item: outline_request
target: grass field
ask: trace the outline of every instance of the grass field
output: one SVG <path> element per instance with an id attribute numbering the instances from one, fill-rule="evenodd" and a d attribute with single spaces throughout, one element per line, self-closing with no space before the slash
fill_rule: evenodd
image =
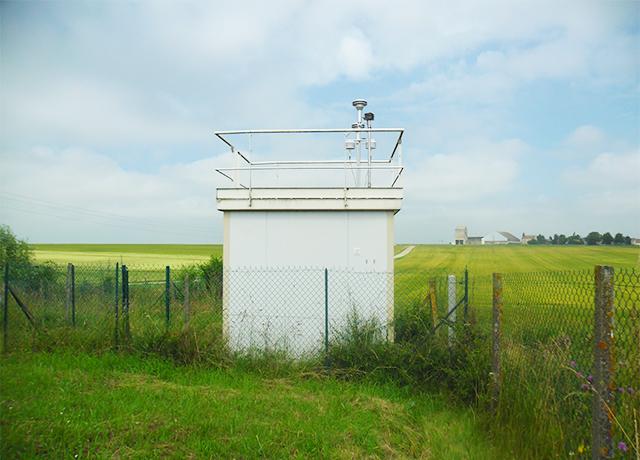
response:
<path id="1" fill-rule="evenodd" d="M 61 354 L 23 354 L 0 358 L 1 421 L 2 435 L 0 458 L 319 458 L 396 458 L 479 459 L 499 458 L 498 452 L 491 448 L 470 411 L 452 407 L 439 396 L 411 394 L 392 386 L 342 382 L 316 376 L 294 376 L 290 379 L 268 378 L 238 370 L 222 370 L 179 367 L 158 359 L 107 354 L 100 356 Z"/>
<path id="2" fill-rule="evenodd" d="M 605 264 L 617 267 L 640 267 L 640 247 L 588 246 L 522 246 L 518 245 L 502 246 L 480 246 L 418 245 L 411 253 L 395 262 L 396 271 L 445 270 L 458 274 L 467 266 L 474 275 L 487 275 L 495 271 L 506 273 L 560 270 L 591 269 L 594 265 Z M 51 260 L 58 263 L 109 263 L 122 262 L 132 265 L 182 265 L 205 260 L 212 255 L 222 256 L 222 245 L 117 245 L 95 244 L 33 244 L 35 258 L 40 261 Z M 396 253 L 400 252 L 406 245 L 397 245 Z"/>
<path id="3" fill-rule="evenodd" d="M 49 261 L 65 264 L 70 262 L 76 264 L 107 264 L 119 262 L 134 265 L 186 265 L 206 260 L 212 255 L 219 257 L 222 255 L 222 245 L 191 245 L 153 244 L 145 245 L 123 244 L 36 244 L 32 246 L 37 261 Z"/>
<path id="4" fill-rule="evenodd" d="M 2 359 L 2 434 L 7 446 L 0 457 L 66 456 L 121 457 L 350 457 L 497 458 L 499 453 L 487 442 L 489 429 L 475 423 L 472 411 L 459 408 L 441 396 L 411 394 L 396 386 L 288 374 L 277 374 L 280 379 L 267 378 L 255 372 L 177 367 L 163 360 L 102 354 L 112 346 L 112 311 L 104 306 L 104 291 L 112 300 L 112 266 L 116 261 L 140 268 L 132 269 L 132 328 L 136 350 L 151 354 L 160 349 L 162 356 L 181 356 L 179 342 L 161 340 L 164 323 L 162 269 L 168 264 L 176 268 L 222 255 L 220 245 L 34 245 L 36 259 L 77 263 L 79 328 L 71 335 L 64 326 L 55 338 L 68 349 L 97 351 L 100 357 L 81 355 L 76 359 L 62 353 L 14 355 Z M 495 444 L 516 451 L 505 458 L 555 458 L 589 442 L 589 402 L 575 377 L 564 368 L 573 359 L 586 376 L 592 363 L 593 265 L 612 265 L 624 276 L 624 269 L 640 268 L 640 247 L 466 246 L 418 245 L 409 255 L 395 261 L 395 312 L 409 311 L 424 298 L 429 278 L 438 279 L 438 310 L 446 315 L 446 273 L 461 274 L 466 266 L 470 274 L 470 302 L 479 331 L 490 331 L 492 271 L 504 273 L 504 375 L 499 438 Z M 221 326 L 219 298 L 213 304 L 205 291 L 191 292 L 193 342 L 183 344 L 206 362 L 216 363 Z M 616 351 L 619 362 L 638 363 L 635 338 L 640 339 L 636 320 L 637 280 L 623 279 L 616 293 Z M 45 304 L 48 311 L 36 311 L 38 319 L 50 314 L 63 326 L 65 315 L 64 283 L 59 283 L 57 297 L 37 291 L 28 302 L 35 309 Z M 172 303 L 171 338 L 183 331 L 181 301 Z M 637 367 L 626 367 L 616 374 L 618 384 L 635 386 Z M 27 326 L 22 342 L 15 327 L 9 337 L 17 343 L 35 343 Z M 628 431 L 632 425 L 626 409 L 617 412 Z M 18 309 L 12 309 L 9 323 L 25 322 Z M 559 336 L 564 344 L 560 351 L 552 346 Z M 140 282 L 140 276 L 158 281 L 149 285 Z M 628 407 L 640 408 L 638 399 Z M 397 245 L 396 254 L 407 246 Z M 408 358 L 394 368 L 403 368 Z"/>

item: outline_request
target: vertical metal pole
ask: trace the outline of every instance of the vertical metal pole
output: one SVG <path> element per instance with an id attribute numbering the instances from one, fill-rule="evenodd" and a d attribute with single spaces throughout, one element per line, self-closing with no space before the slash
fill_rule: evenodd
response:
<path id="1" fill-rule="evenodd" d="M 468 293 L 468 270 L 465 266 L 464 277 L 464 322 L 467 323 L 468 319 L 469 294 Z"/>
<path id="2" fill-rule="evenodd" d="M 325 353 L 328 353 L 329 343 L 329 323 L 328 314 L 329 316 L 328 307 L 328 270 L 326 267 L 324 271 L 324 275 L 325 307 L 325 320 L 324 329 Z"/>
<path id="3" fill-rule="evenodd" d="M 614 386 L 613 378 L 614 370 L 613 347 L 614 347 L 613 332 L 614 294 L 614 268 L 607 266 L 595 266 L 595 305 L 594 338 L 594 371 L 592 411 L 592 459 L 607 459 L 612 458 L 614 453 L 612 432 L 613 406 L 612 390 Z"/>
<path id="4" fill-rule="evenodd" d="M 128 269 L 126 265 L 122 265 L 121 272 L 122 270 L 122 309 L 124 324 L 124 335 L 126 339 L 130 338 L 129 306 L 129 296 L 128 273 Z"/>
<path id="5" fill-rule="evenodd" d="M 3 289 L 3 351 L 5 354 L 8 350 L 8 312 L 9 290 L 9 263 L 5 262 L 4 268 Z"/>
<path id="6" fill-rule="evenodd" d="M 71 282 L 72 276 L 71 271 L 72 273 L 72 264 L 68 263 L 67 267 L 66 280 L 66 291 L 65 314 L 65 320 L 67 325 L 71 323 L 71 315 L 72 293 Z"/>
<path id="7" fill-rule="evenodd" d="M 429 293 L 430 299 L 433 330 L 434 332 L 438 322 L 437 297 L 436 292 L 436 281 L 433 277 L 429 282 Z"/>
<path id="8" fill-rule="evenodd" d="M 372 165 L 371 139 L 371 130 L 370 132 L 371 125 L 371 121 L 367 120 L 367 128 L 369 129 L 368 134 L 368 138 L 367 140 L 368 144 L 367 148 L 368 152 L 368 166 L 367 187 L 371 189 L 372 179 L 372 173 L 371 169 Z"/>
<path id="9" fill-rule="evenodd" d="M 71 318 L 72 326 L 75 327 L 76 325 L 76 315 L 75 282 L 75 266 L 72 264 L 70 264 L 71 286 Z"/>
<path id="10" fill-rule="evenodd" d="M 114 336 L 114 340 L 115 348 L 117 348 L 119 344 L 119 284 L 119 265 L 120 264 L 116 263 L 115 270 L 115 300 L 114 309 L 115 319 Z"/>
<path id="11" fill-rule="evenodd" d="M 184 280 L 184 303 L 183 307 L 184 313 L 184 327 L 185 329 L 189 327 L 190 319 L 190 280 L 189 273 L 186 273 Z"/>
<path id="12" fill-rule="evenodd" d="M 165 273 L 165 315 L 166 327 L 168 330 L 170 323 L 170 266 L 166 266 Z"/>
<path id="13" fill-rule="evenodd" d="M 455 338 L 455 334 L 456 312 L 455 310 L 457 298 L 456 297 L 456 275 L 448 275 L 448 316 L 450 324 L 449 325 L 449 341 L 452 342 Z"/>
<path id="14" fill-rule="evenodd" d="M 492 363 L 492 391 L 491 408 L 494 415 L 496 415 L 500 396 L 501 376 L 501 361 L 500 357 L 501 347 L 501 324 L 503 305 L 503 285 L 502 274 L 494 273 L 493 276 L 493 326 Z"/>

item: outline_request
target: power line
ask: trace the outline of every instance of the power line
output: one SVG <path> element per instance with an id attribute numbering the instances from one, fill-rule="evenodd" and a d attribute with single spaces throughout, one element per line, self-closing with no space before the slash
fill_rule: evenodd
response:
<path id="1" fill-rule="evenodd" d="M 10 192 L 0 192 L 0 195 L 5 195 L 7 200 L 27 202 L 45 207 L 49 207 L 66 210 L 71 212 L 101 217 L 123 220 L 127 222 L 139 220 L 138 224 L 145 225 L 162 225 L 166 222 L 160 220 L 147 218 L 139 218 L 86 208 L 73 205 L 56 202 L 48 201 Z M 204 232 L 208 233 L 211 229 L 200 227 L 186 226 L 185 228 L 200 232 Z"/>
<path id="2" fill-rule="evenodd" d="M 127 229 L 134 228 L 153 234 L 161 233 L 182 236 L 211 236 L 211 230 L 202 228 L 181 226 L 180 229 L 188 231 L 175 231 L 162 228 L 167 222 L 143 220 L 105 212 L 91 210 L 70 205 L 59 204 L 7 192 L 0 192 L 0 195 L 5 195 L 7 199 L 18 203 L 25 202 L 45 209 L 26 208 L 19 206 L 12 205 L 6 202 L 2 203 L 3 208 L 11 211 L 57 218 L 65 221 L 70 219 L 76 221 Z M 113 218 L 120 222 L 112 222 Z"/>

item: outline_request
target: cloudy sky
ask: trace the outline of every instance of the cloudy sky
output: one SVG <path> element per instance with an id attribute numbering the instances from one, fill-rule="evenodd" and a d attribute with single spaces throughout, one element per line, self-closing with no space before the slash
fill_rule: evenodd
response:
<path id="1" fill-rule="evenodd" d="M 215 208 L 215 187 L 224 184 L 212 169 L 229 161 L 227 149 L 212 135 L 213 129 L 348 127 L 353 119 L 352 98 L 365 98 L 376 115 L 376 126 L 404 126 L 405 204 L 395 221 L 398 242 L 439 242 L 452 240 L 454 225 L 467 224 L 472 235 L 501 230 L 532 233 L 620 231 L 640 238 L 640 1 L 429 2 L 425 1 L 298 1 L 236 2 L 1 2 L 0 11 L 0 223 L 10 224 L 17 234 L 34 242 L 221 242 L 221 215 Z M 315 157 L 319 149 L 260 149 L 258 140 L 251 150 L 264 158 Z M 340 156 L 342 142 L 337 139 L 335 152 L 330 142 L 314 144 Z"/>

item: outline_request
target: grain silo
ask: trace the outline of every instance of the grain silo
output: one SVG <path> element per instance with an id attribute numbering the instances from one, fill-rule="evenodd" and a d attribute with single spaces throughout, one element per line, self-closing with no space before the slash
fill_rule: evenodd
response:
<path id="1" fill-rule="evenodd" d="M 236 162 L 235 166 L 216 169 L 228 180 L 228 185 L 217 189 L 217 208 L 223 212 L 224 242 L 223 257 L 224 263 L 223 329 L 230 346 L 237 350 L 268 347 L 288 349 L 296 353 L 310 352 L 327 345 L 334 333 L 345 325 L 348 316 L 356 312 L 360 318 L 372 318 L 380 324 L 387 339 L 393 340 L 393 290 L 394 216 L 401 208 L 403 192 L 399 179 L 402 173 L 402 128 L 373 128 L 374 113 L 362 113 L 368 102 L 355 99 L 356 119 L 350 128 L 219 131 L 215 133 L 229 147 Z M 258 161 L 235 145 L 235 137 L 260 135 L 299 136 L 340 136 L 335 144 L 329 143 L 323 158 Z M 387 151 L 381 152 L 377 136 L 391 137 Z"/>

